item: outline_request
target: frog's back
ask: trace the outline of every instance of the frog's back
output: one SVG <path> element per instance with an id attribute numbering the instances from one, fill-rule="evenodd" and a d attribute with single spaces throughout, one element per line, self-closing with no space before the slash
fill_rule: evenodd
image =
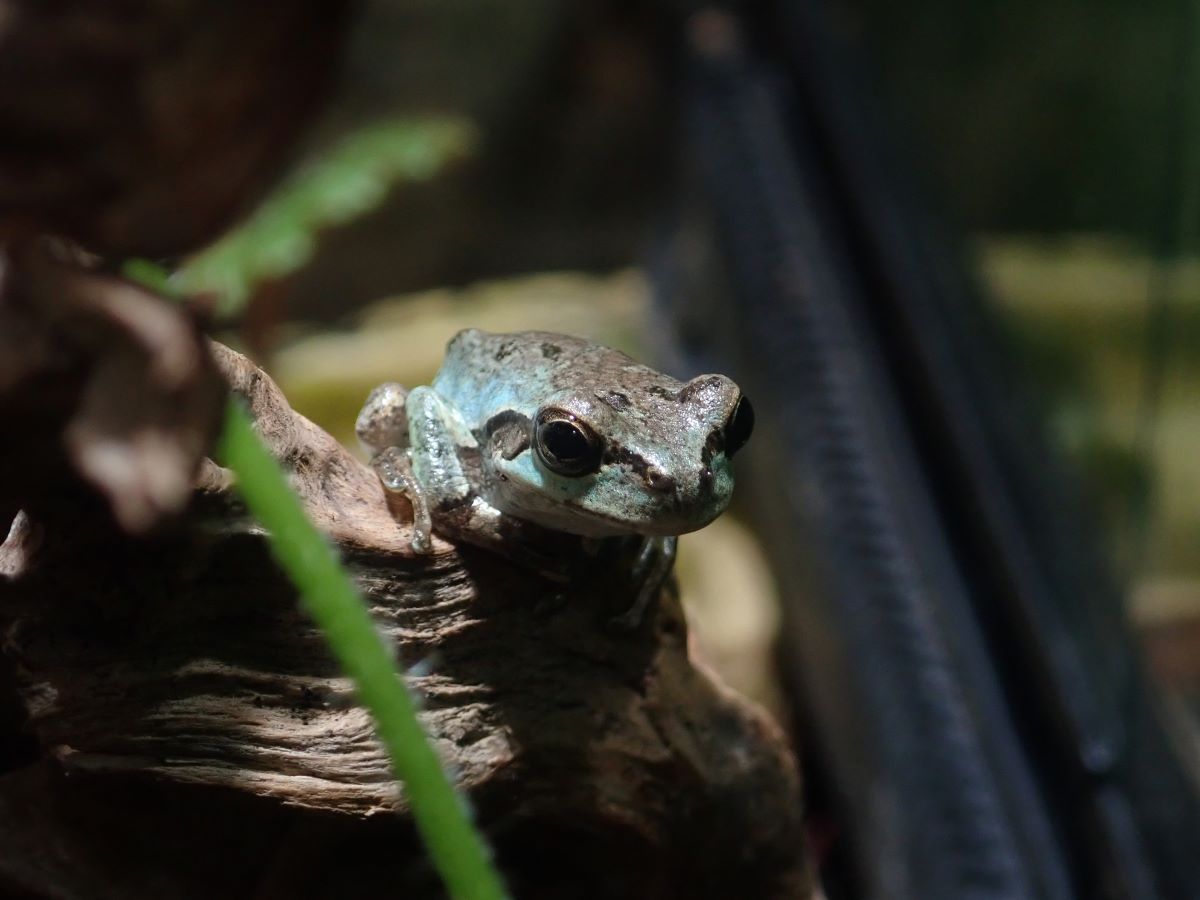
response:
<path id="1" fill-rule="evenodd" d="M 594 383 L 619 370 L 625 372 L 635 371 L 643 378 L 659 379 L 678 389 L 679 383 L 639 364 L 624 354 L 582 339 L 553 333 L 533 331 L 498 334 L 469 329 L 458 333 L 448 344 L 445 360 L 432 385 L 439 394 L 453 403 L 468 422 L 477 427 L 493 415 L 506 410 L 534 411 L 549 394 L 580 387 L 583 382 Z"/>

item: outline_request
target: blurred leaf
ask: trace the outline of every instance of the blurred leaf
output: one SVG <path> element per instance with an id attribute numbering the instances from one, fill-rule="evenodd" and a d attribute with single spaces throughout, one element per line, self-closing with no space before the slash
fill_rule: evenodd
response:
<path id="1" fill-rule="evenodd" d="M 183 293 L 214 293 L 218 298 L 218 312 L 227 315 L 240 309 L 257 284 L 289 274 L 309 262 L 320 230 L 348 222 L 378 206 L 397 182 L 429 179 L 447 163 L 468 154 L 474 139 L 473 128 L 463 119 L 397 120 L 374 124 L 351 134 L 321 157 L 307 163 L 266 200 L 242 225 L 191 259 L 172 279 L 173 288 Z"/>

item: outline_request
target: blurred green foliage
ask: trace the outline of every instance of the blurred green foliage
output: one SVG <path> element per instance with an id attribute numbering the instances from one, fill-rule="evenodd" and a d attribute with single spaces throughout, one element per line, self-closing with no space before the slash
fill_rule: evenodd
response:
<path id="1" fill-rule="evenodd" d="M 891 132 L 907 145 L 927 189 L 973 233 L 986 236 L 985 273 L 1003 312 L 1014 366 L 1027 377 L 1018 390 L 1033 397 L 1077 476 L 1086 482 L 1117 549 L 1144 543 L 1149 551 L 1137 574 L 1200 574 L 1195 546 L 1200 530 L 1200 421 L 1193 400 L 1200 381 L 1200 261 L 1196 257 L 1200 123 L 1200 4 L 1193 0 L 980 0 L 966 4 L 943 0 L 898 5 L 876 0 L 836 0 L 838 19 L 876 73 L 872 86 L 893 120 Z"/>
<path id="2" fill-rule="evenodd" d="M 378 206 L 397 182 L 427 180 L 452 161 L 469 153 L 476 138 L 472 126 L 461 118 L 385 121 L 352 131 L 335 146 L 301 166 L 239 226 L 189 260 L 171 279 L 173 290 L 187 294 L 207 293 L 216 296 L 218 313 L 226 316 L 240 310 L 256 285 L 288 275 L 305 265 L 312 256 L 318 234 L 325 229 L 347 223 Z"/>
<path id="3" fill-rule="evenodd" d="M 1127 242 L 1093 238 L 1043 239 L 992 238 L 979 243 L 980 262 L 1002 315 L 999 320 L 1012 368 L 1020 377 L 1010 388 L 1033 400 L 1076 477 L 1088 488 L 1093 505 L 1109 535 L 1114 559 L 1127 570 L 1148 562 L 1150 571 L 1194 575 L 1200 571 L 1195 548 L 1200 529 L 1200 467 L 1196 450 L 1200 443 L 1200 417 L 1193 402 L 1200 388 L 1200 356 L 1185 349 L 1200 335 L 1200 259 L 1178 266 L 1173 283 L 1174 305 L 1169 348 L 1170 376 L 1165 384 L 1153 441 L 1142 447 L 1136 441 L 1148 360 L 1145 341 L 1146 295 L 1156 261 Z M 1150 558 L 1139 561 L 1140 548 L 1147 539 Z"/>

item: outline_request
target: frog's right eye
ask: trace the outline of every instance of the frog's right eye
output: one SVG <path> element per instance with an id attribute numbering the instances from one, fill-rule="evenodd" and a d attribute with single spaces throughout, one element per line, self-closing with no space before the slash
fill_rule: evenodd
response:
<path id="1" fill-rule="evenodd" d="M 601 461 L 603 448 L 600 439 L 588 425 L 569 412 L 554 407 L 541 410 L 536 418 L 534 448 L 539 459 L 551 472 L 568 477 L 578 477 L 598 471 Z"/>
<path id="2" fill-rule="evenodd" d="M 724 433 L 726 455 L 730 458 L 747 443 L 753 430 L 755 418 L 753 408 L 748 398 L 743 395 L 739 400 L 725 427 Z"/>

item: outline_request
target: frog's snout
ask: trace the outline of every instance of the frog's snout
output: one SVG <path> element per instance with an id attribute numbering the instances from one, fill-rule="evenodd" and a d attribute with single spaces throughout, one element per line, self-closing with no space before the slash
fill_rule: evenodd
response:
<path id="1" fill-rule="evenodd" d="M 662 494 L 674 494 L 677 489 L 676 479 L 657 466 L 649 466 L 646 471 L 644 478 L 646 485 L 651 491 Z"/>
<path id="2" fill-rule="evenodd" d="M 712 460 L 710 464 L 694 469 L 684 477 L 676 480 L 668 501 L 670 512 L 664 511 L 664 518 L 674 519 L 672 527 L 680 533 L 702 527 L 722 512 L 730 501 L 733 488 L 731 468 L 723 456 Z"/>

